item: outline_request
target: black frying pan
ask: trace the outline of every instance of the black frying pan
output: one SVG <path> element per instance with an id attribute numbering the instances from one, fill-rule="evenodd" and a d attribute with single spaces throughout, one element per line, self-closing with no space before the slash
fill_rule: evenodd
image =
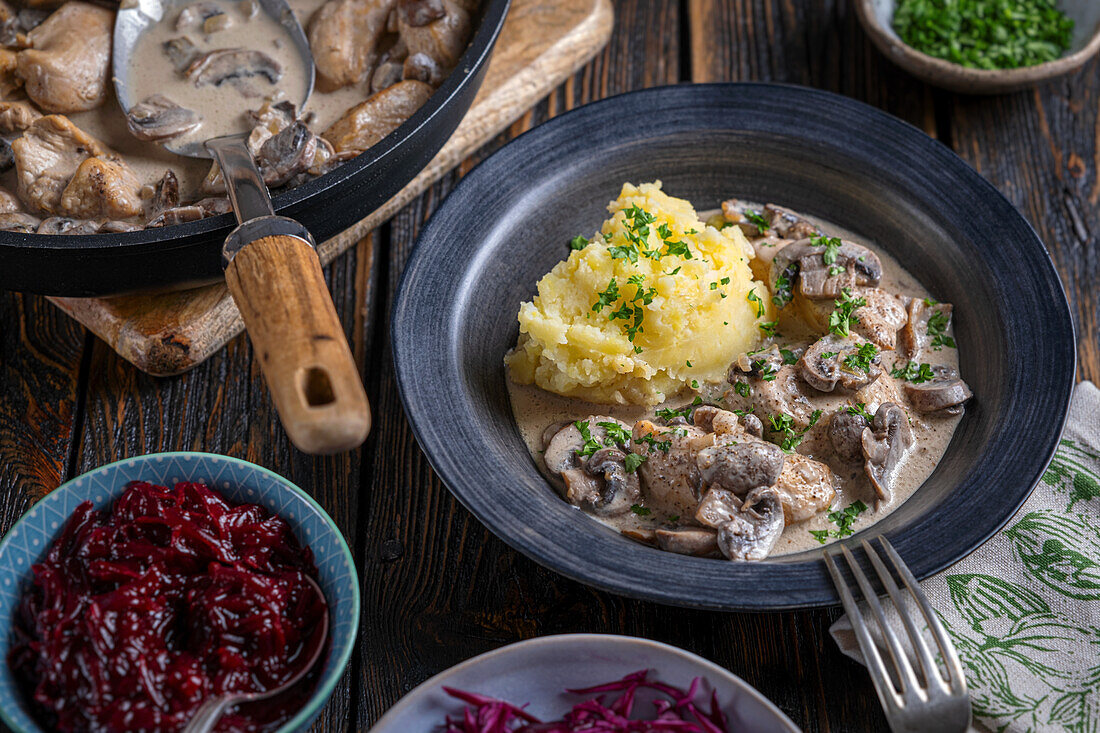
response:
<path id="1" fill-rule="evenodd" d="M 184 287 L 222 280 L 221 247 L 236 223 L 231 213 L 180 225 L 119 234 L 43 235 L 0 231 L 0 288 L 64 296 L 94 296 L 168 287 Z M 456 68 L 420 110 L 387 137 L 362 154 L 325 175 L 272 198 L 276 213 L 298 220 L 308 228 L 317 242 L 326 240 L 358 222 L 398 192 L 433 158 L 462 120 L 479 88 L 511 0 L 482 0 L 471 42 Z"/>

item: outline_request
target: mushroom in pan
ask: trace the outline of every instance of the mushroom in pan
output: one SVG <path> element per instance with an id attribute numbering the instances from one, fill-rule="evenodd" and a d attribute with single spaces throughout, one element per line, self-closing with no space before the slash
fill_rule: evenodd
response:
<path id="1" fill-rule="evenodd" d="M 862 446 L 865 459 L 865 472 L 875 489 L 879 499 L 889 499 L 900 464 L 906 452 L 913 444 L 914 440 L 907 416 L 901 408 L 891 403 L 883 403 L 876 412 L 871 427 L 865 428 L 862 434 Z"/>
<path id="2" fill-rule="evenodd" d="M 880 358 L 877 347 L 857 337 L 842 338 L 831 334 L 818 340 L 804 353 L 797 365 L 799 374 L 805 382 L 815 389 L 824 392 L 831 392 L 838 387 L 845 390 L 853 391 L 869 384 L 879 377 L 882 371 L 878 363 Z"/>
<path id="3" fill-rule="evenodd" d="M 771 274 L 772 290 L 777 293 L 791 291 L 797 278 L 800 294 L 811 299 L 834 299 L 840 296 L 844 288 L 878 285 L 882 276 L 882 265 L 877 255 L 865 247 L 849 241 L 817 237 L 798 240 L 780 249 L 772 261 Z"/>
<path id="4" fill-rule="evenodd" d="M 260 92 L 253 86 L 253 81 L 259 78 L 265 79 L 271 85 L 277 84 L 283 75 L 282 67 L 277 61 L 263 52 L 250 49 L 237 48 L 233 49 L 218 49 L 201 55 L 192 61 L 185 71 L 185 75 L 198 87 L 207 86 L 220 86 L 225 83 L 229 83 L 236 87 L 244 96 L 259 96 Z"/>
<path id="5" fill-rule="evenodd" d="M 957 415 L 962 412 L 964 403 L 973 396 L 969 387 L 959 376 L 955 369 L 947 365 L 935 365 L 931 367 L 934 376 L 931 380 L 918 384 L 906 382 L 904 388 L 913 408 L 922 413 L 943 412 L 949 415 Z"/>
<path id="6" fill-rule="evenodd" d="M 178 137 L 194 130 L 202 124 L 203 118 L 201 114 L 190 109 L 182 107 L 163 95 L 155 94 L 133 106 L 127 114 L 127 127 L 133 136 L 142 141 L 160 141 Z"/>
<path id="7" fill-rule="evenodd" d="M 777 492 L 772 488 L 760 487 L 749 493 L 739 510 L 731 515 L 730 519 L 718 528 L 717 539 L 718 546 L 723 555 L 732 560 L 756 561 L 765 559 L 774 547 L 781 535 L 785 526 L 784 512 Z"/>

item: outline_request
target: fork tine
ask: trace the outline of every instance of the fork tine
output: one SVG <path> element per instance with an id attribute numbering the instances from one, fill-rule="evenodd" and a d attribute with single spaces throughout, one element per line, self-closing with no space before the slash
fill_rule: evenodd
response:
<path id="1" fill-rule="evenodd" d="M 890 656 L 894 663 L 901 686 L 900 694 L 904 697 L 920 687 L 911 664 L 893 628 L 889 623 L 879 601 L 878 596 L 872 587 L 866 575 L 860 568 L 853 555 L 845 546 L 841 544 L 841 549 L 866 601 L 874 616 L 882 632 Z"/>
<path id="2" fill-rule="evenodd" d="M 934 687 L 946 693 L 948 688 L 940 675 L 928 645 L 909 614 L 903 597 L 890 572 L 880 558 L 878 553 L 866 539 L 861 544 L 882 583 L 898 612 L 904 625 L 911 644 L 918 657 L 926 686 L 930 688 Z"/>
<path id="3" fill-rule="evenodd" d="M 910 593 L 920 606 L 925 620 L 937 643 L 947 669 L 952 692 L 956 694 L 966 694 L 967 690 L 966 680 L 956 651 L 942 623 L 910 570 L 885 537 L 879 537 L 880 541 Z"/>
<path id="4" fill-rule="evenodd" d="M 836 554 L 825 550 L 824 555 L 825 563 L 840 597 L 845 611 L 849 617 L 868 670 L 871 676 L 881 704 L 888 716 L 899 710 L 900 701 L 895 688 L 886 669 L 884 661 L 869 633 L 867 625 L 847 584 L 844 580 L 834 558 Z"/>

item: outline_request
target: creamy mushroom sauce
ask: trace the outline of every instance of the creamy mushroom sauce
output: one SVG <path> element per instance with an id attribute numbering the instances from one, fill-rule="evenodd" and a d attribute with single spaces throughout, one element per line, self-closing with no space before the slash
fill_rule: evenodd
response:
<path id="1" fill-rule="evenodd" d="M 836 476 L 833 510 L 841 509 L 860 499 L 869 507 L 850 524 L 853 531 L 864 529 L 899 507 L 928 478 L 946 450 L 961 417 L 940 413 L 921 414 L 909 411 L 914 442 L 898 472 L 891 498 L 875 503 L 876 494 L 860 463 L 847 463 L 838 457 L 823 428 L 830 414 L 851 404 L 851 393 L 825 393 L 806 388 L 807 396 L 823 413 L 818 429 L 810 430 L 795 451 L 828 464 Z M 686 390 L 656 406 L 594 404 L 553 394 L 533 386 L 519 385 L 508 379 L 507 387 L 516 423 L 536 465 L 556 487 L 562 482 L 547 471 L 543 458 L 543 434 L 549 426 L 567 421 L 582 420 L 590 415 L 608 415 L 631 425 L 641 419 L 653 419 L 657 409 L 686 407 L 698 396 L 704 402 L 723 408 L 728 382 L 700 384 L 700 390 Z M 928 298 L 935 297 L 888 254 L 869 241 L 824 220 L 798 214 L 819 227 L 824 234 L 850 241 L 871 249 L 881 259 L 883 271 L 880 289 L 913 297 Z M 837 531 L 837 525 L 829 521 L 826 510 L 806 520 L 787 525 L 769 557 L 801 552 L 822 547 L 811 531 Z M 601 517 L 586 511 L 590 517 L 620 532 L 644 532 L 656 529 L 699 525 L 685 521 L 672 522 L 658 510 L 645 507 L 650 513 L 643 517 L 632 511 L 616 517 Z M 781 337 L 773 340 L 782 348 L 805 347 L 821 337 L 786 309 L 780 320 Z M 958 368 L 957 349 L 946 347 L 939 351 L 922 351 L 921 362 Z M 891 379 L 890 370 L 909 361 L 899 342 L 898 352 L 881 351 L 882 379 Z M 711 211 L 699 214 L 703 221 L 721 212 Z M 745 203 L 748 208 L 762 210 L 761 205 Z"/>

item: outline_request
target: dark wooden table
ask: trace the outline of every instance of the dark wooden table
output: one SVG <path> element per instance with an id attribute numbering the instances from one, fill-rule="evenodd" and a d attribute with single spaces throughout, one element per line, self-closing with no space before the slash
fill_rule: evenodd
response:
<path id="1" fill-rule="evenodd" d="M 359 564 L 364 607 L 357 654 L 317 726 L 317 730 L 364 730 L 414 685 L 459 661 L 514 641 L 563 632 L 611 632 L 645 636 L 682 647 L 720 663 L 758 688 L 807 731 L 886 729 L 865 671 L 839 654 L 826 632 L 837 610 L 751 615 L 689 611 L 626 600 L 559 577 L 506 547 L 453 499 L 430 469 L 403 416 L 393 377 L 388 331 L 389 310 L 399 275 L 421 226 L 465 171 L 508 139 L 568 108 L 627 90 L 675 82 L 769 80 L 820 87 L 867 101 L 922 128 L 958 152 L 1009 197 L 1034 225 L 1055 259 L 1077 316 L 1082 380 L 1100 378 L 1100 345 L 1097 335 L 1100 265 L 1093 229 L 1100 229 L 1100 117 L 1100 63 L 1033 91 L 991 98 L 962 97 L 927 87 L 895 68 L 869 44 L 846 0 L 626 0 L 617 4 L 617 28 L 606 50 L 495 141 L 328 268 L 328 282 L 367 384 L 375 415 L 374 431 L 361 451 L 336 457 L 312 458 L 292 449 L 281 429 L 247 341 L 241 336 L 202 366 L 179 378 L 155 379 L 142 374 L 40 297 L 0 294 L 0 530 L 5 531 L 34 501 L 75 475 L 116 459 L 164 450 L 206 450 L 244 458 L 279 472 L 315 495 L 344 530 Z"/>

